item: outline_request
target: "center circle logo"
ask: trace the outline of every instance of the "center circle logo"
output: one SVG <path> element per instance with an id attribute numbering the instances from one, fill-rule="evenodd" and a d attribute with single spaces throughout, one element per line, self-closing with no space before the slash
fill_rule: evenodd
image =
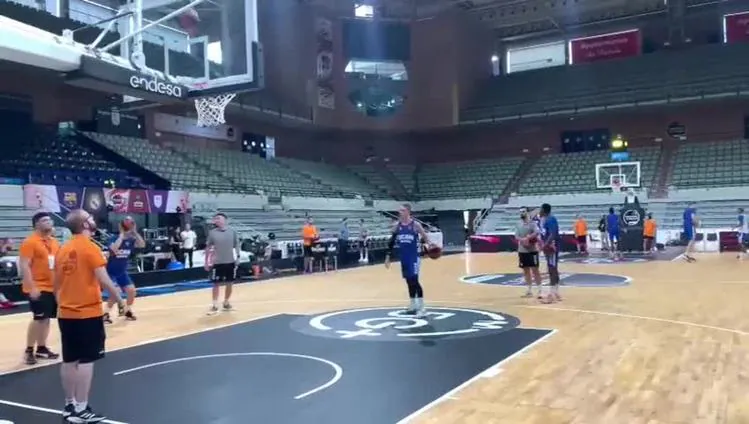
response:
<path id="1" fill-rule="evenodd" d="M 462 308 L 445 308 L 441 307 L 429 308 L 427 313 L 422 317 L 410 314 L 401 308 L 371 308 L 337 311 L 315 316 L 296 319 L 291 324 L 292 329 L 307 335 L 337 339 L 364 341 L 387 341 L 438 340 L 488 336 L 510 330 L 519 326 L 520 320 L 513 316 L 488 311 Z"/>
<path id="2" fill-rule="evenodd" d="M 560 274 L 560 282 L 562 286 L 585 287 L 611 287 L 626 286 L 631 282 L 631 278 L 625 276 L 608 274 L 578 273 L 568 273 L 564 274 Z M 503 286 L 526 286 L 523 274 L 517 273 L 510 273 L 506 274 L 483 274 L 460 277 L 460 281 L 473 284 L 487 284 Z M 544 284 L 549 284 L 545 279 Z"/>

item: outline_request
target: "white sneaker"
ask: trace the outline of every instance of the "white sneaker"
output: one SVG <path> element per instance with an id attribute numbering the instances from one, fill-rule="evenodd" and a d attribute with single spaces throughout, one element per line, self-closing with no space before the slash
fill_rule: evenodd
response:
<path id="1" fill-rule="evenodd" d="M 209 309 L 207 313 L 208 316 L 216 315 L 219 311 L 218 307 L 213 305 L 209 308 Z"/>
<path id="2" fill-rule="evenodd" d="M 416 311 L 416 316 L 417 318 L 421 318 L 425 317 L 427 313 L 426 309 L 422 307 Z"/>

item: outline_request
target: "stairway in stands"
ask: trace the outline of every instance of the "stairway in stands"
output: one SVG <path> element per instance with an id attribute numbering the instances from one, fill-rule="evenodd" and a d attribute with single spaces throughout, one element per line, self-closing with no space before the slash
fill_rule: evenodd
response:
<path id="1" fill-rule="evenodd" d="M 660 159 L 657 166 L 658 173 L 650 189 L 649 197 L 654 198 L 663 198 L 667 196 L 668 186 L 670 183 L 675 165 L 678 146 L 673 144 L 664 144 L 662 148 Z"/>
<path id="2" fill-rule="evenodd" d="M 509 197 L 513 192 L 517 192 L 521 182 L 526 178 L 533 166 L 537 161 L 538 161 L 539 157 L 528 157 L 517 170 L 515 174 L 510 180 L 510 181 L 501 193 L 500 198 L 500 203 L 505 203 Z"/>

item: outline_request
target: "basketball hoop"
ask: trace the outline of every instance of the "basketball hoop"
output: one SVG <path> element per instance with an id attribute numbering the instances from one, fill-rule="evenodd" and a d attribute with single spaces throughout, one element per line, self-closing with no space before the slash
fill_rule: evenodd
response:
<path id="1" fill-rule="evenodd" d="M 621 193 L 622 185 L 621 180 L 618 178 L 612 178 L 611 181 L 611 188 L 613 193 Z"/>
<path id="2" fill-rule="evenodd" d="M 233 100 L 237 93 L 225 93 L 215 96 L 208 96 L 195 99 L 195 104 L 198 115 L 197 118 L 197 125 L 201 127 L 215 127 L 225 123 L 225 110 L 229 103 Z"/>

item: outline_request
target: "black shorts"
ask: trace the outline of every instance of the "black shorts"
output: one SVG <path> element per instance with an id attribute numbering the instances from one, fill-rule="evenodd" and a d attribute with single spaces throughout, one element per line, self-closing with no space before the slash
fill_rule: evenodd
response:
<path id="1" fill-rule="evenodd" d="M 577 243 L 580 244 L 587 244 L 587 236 L 577 236 Z"/>
<path id="2" fill-rule="evenodd" d="M 57 317 L 57 304 L 55 296 L 52 292 L 42 292 L 39 298 L 35 300 L 29 298 L 29 306 L 33 316 L 33 320 L 40 320 L 53 319 Z"/>
<path id="3" fill-rule="evenodd" d="M 212 280 L 215 282 L 234 282 L 236 279 L 236 268 L 234 263 L 229 264 L 215 264 L 213 267 L 213 271 Z"/>
<path id="4" fill-rule="evenodd" d="M 58 322 L 61 336 L 62 352 L 63 363 L 79 362 L 82 363 L 91 363 L 103 358 L 105 355 L 105 345 L 106 335 L 104 326 L 103 317 L 94 317 L 96 318 L 78 319 L 69 319 L 59 318 Z"/>
<path id="5" fill-rule="evenodd" d="M 306 257 L 311 257 L 313 256 L 312 247 L 311 245 L 307 245 L 303 246 L 303 256 Z"/>
<path id="6" fill-rule="evenodd" d="M 539 267 L 539 256 L 538 252 L 518 252 L 519 264 L 519 268 L 534 268 Z"/>
<path id="7" fill-rule="evenodd" d="M 646 240 L 652 240 L 655 238 L 651 236 L 643 236 L 643 239 Z"/>

